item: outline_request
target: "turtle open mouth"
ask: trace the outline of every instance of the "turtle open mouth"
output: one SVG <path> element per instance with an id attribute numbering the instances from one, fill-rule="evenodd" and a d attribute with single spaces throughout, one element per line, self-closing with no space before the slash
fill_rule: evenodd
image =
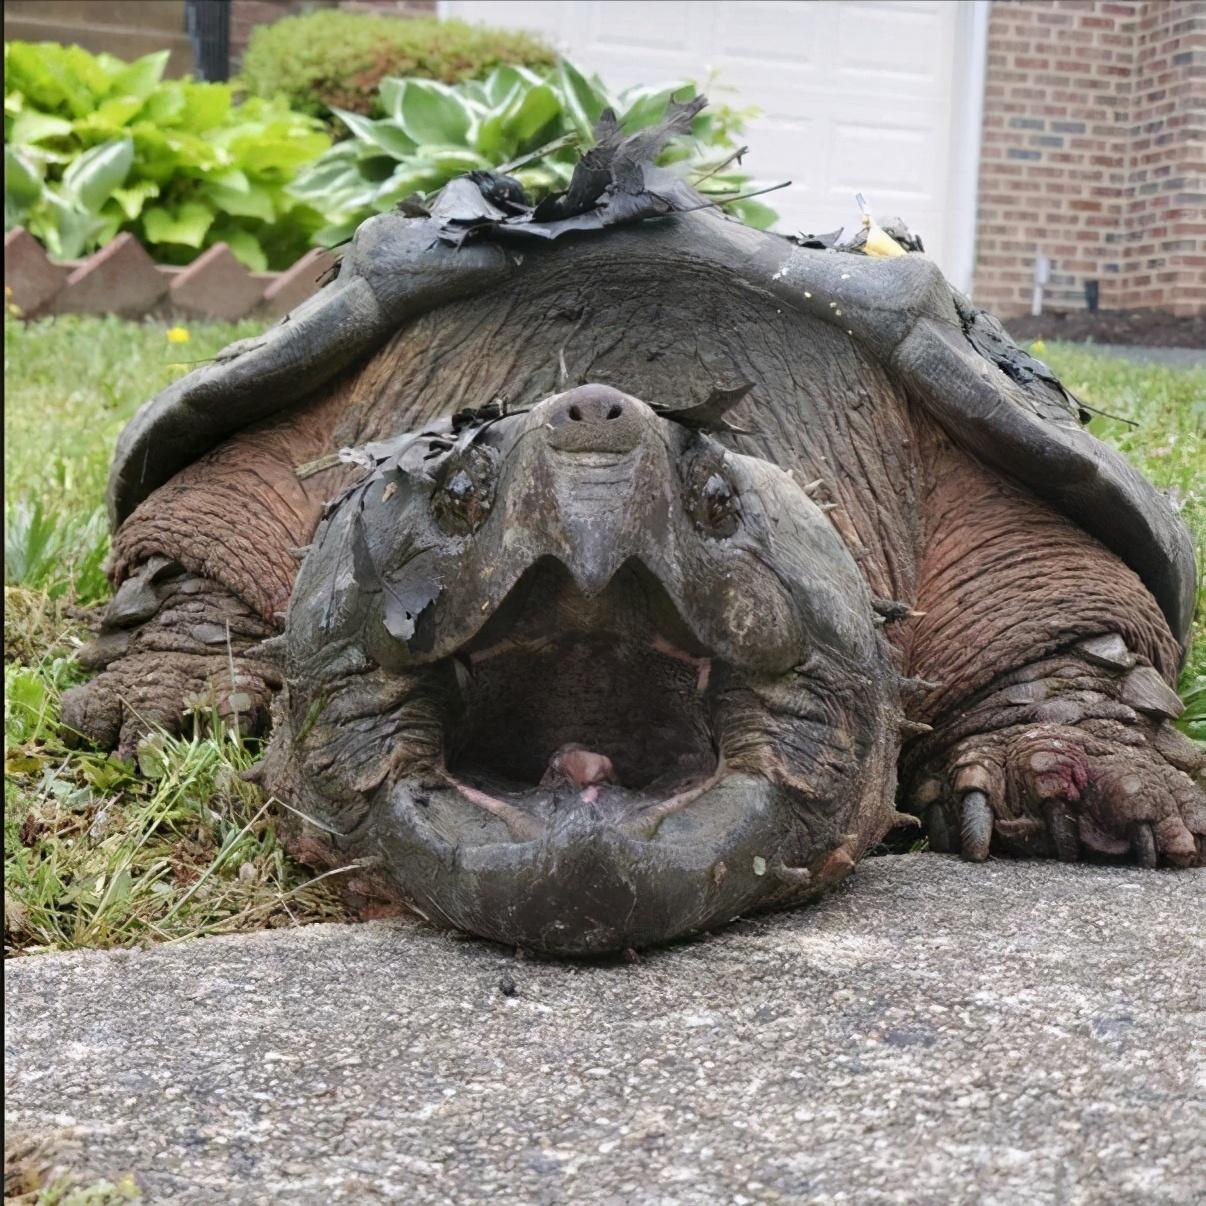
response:
<path id="1" fill-rule="evenodd" d="M 655 575 L 636 558 L 626 561 L 597 595 L 583 592 L 562 562 L 544 556 L 527 569 L 471 640 L 430 667 L 445 696 L 440 763 L 393 778 L 384 803 L 367 820 L 388 866 L 407 869 L 399 885 L 404 900 L 426 916 L 499 939 L 565 955 L 643 945 L 714 923 L 786 888 L 776 874 L 794 827 L 782 793 L 759 769 L 726 761 L 726 743 L 765 739 L 733 719 L 731 695 L 742 691 L 741 671 L 714 654 L 684 619 Z M 807 872 L 799 871 L 790 889 L 807 888 Z"/>
<path id="2" fill-rule="evenodd" d="M 591 599 L 581 593 L 560 563 L 545 557 L 527 571 L 473 640 L 450 659 L 458 684 L 458 703 L 444 733 L 445 765 L 452 781 L 465 798 L 522 832 L 549 826 L 566 810 L 591 809 L 602 819 L 635 833 L 650 834 L 663 819 L 715 781 L 721 764 L 714 709 L 717 676 L 724 670 L 690 630 L 655 577 L 635 560 L 624 565 L 603 592 Z"/>

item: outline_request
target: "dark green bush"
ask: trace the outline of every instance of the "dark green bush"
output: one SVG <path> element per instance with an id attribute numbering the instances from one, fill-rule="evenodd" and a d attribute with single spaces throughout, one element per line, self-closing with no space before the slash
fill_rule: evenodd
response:
<path id="1" fill-rule="evenodd" d="M 378 98 L 378 83 L 385 76 L 419 77 L 452 83 L 485 77 L 497 65 L 549 66 L 555 62 L 555 52 L 528 34 L 472 26 L 457 20 L 442 21 L 431 18 L 395 18 L 337 10 L 323 10 L 288 18 L 254 29 L 242 62 L 241 81 L 251 94 L 265 98 L 284 93 L 293 109 L 326 118 L 332 108 L 383 117 Z"/>

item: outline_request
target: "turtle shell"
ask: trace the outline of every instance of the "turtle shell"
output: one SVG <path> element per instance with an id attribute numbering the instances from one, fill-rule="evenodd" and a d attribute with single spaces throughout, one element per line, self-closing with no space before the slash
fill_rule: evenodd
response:
<path id="1" fill-rule="evenodd" d="M 731 274 L 735 282 L 802 316 L 839 326 L 871 354 L 960 447 L 1023 485 L 1096 537 L 1138 573 L 1160 604 L 1178 641 L 1186 643 L 1194 602 L 1195 565 L 1190 537 L 1170 502 L 1117 453 L 1082 428 L 1082 409 L 1045 365 L 1016 346 L 997 321 L 955 292 L 932 262 L 916 253 L 884 259 L 808 245 L 727 220 L 679 182 L 667 184 L 650 167 L 634 178 L 630 163 L 600 167 L 598 156 L 588 164 L 592 187 L 578 189 L 576 209 L 530 207 L 487 172 L 461 179 L 429 210 L 379 215 L 362 224 L 342 260 L 337 277 L 262 336 L 230 345 L 214 361 L 177 381 L 140 409 L 119 437 L 109 485 L 109 515 L 115 527 L 160 484 L 231 434 L 310 397 L 350 364 L 372 353 L 415 315 L 495 288 L 550 256 L 573 256 L 583 240 L 614 239 L 617 252 L 639 256 L 648 253 Z"/>

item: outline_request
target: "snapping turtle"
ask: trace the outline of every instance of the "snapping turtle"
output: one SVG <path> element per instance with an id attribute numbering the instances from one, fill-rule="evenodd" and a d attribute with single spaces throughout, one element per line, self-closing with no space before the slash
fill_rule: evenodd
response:
<path id="1" fill-rule="evenodd" d="M 249 730 L 273 729 L 259 781 L 288 808 L 280 822 L 293 851 L 312 864 L 354 868 L 354 888 L 403 903 L 433 920 L 527 947 L 568 954 L 641 946 L 823 893 L 896 824 L 922 822 L 936 851 L 1203 865 L 1206 834 L 1202 752 L 1170 724 L 1194 598 L 1190 539 L 1169 504 L 1119 456 L 1081 429 L 1078 402 L 917 253 L 881 259 L 755 231 L 725 218 L 650 164 L 666 129 L 626 138 L 611 125 L 582 160 L 567 193 L 533 208 L 510 178 L 482 173 L 453 183 L 432 207 L 373 217 L 358 230 L 334 281 L 262 337 L 235 345 L 146 404 L 121 436 L 110 483 L 115 595 L 86 661 L 104 672 L 64 697 L 65 721 L 90 739 L 129 750 L 149 724 L 178 727 L 189 710 L 211 708 Z"/>

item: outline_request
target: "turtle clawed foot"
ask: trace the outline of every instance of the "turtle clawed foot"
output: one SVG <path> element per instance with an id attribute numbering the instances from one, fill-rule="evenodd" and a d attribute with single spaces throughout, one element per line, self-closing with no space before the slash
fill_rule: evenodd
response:
<path id="1" fill-rule="evenodd" d="M 167 654 L 140 654 L 118 659 L 90 681 L 65 692 L 62 699 L 62 731 L 68 745 L 87 741 L 105 749 L 115 749 L 120 757 L 132 757 L 142 737 L 157 729 L 174 735 L 189 730 L 195 719 L 204 727 L 216 720 L 244 736 L 255 736 L 267 730 L 272 687 L 241 658 L 235 661 L 235 682 L 231 684 L 229 659 Z"/>
<path id="2" fill-rule="evenodd" d="M 279 674 L 270 657 L 262 656 L 263 644 L 274 628 L 218 582 L 185 572 L 175 561 L 161 556 L 151 557 L 126 578 L 105 611 L 97 638 L 78 652 L 83 667 L 99 671 L 93 679 L 64 693 L 62 700 L 63 737 L 69 743 L 90 742 L 129 758 L 144 735 L 156 729 L 176 734 L 217 721 L 248 737 L 267 730 L 272 692 L 280 683 Z"/>
<path id="3" fill-rule="evenodd" d="M 980 863 L 991 853 L 1055 858 L 1064 861 L 1121 861 L 1143 866 L 1206 866 L 1206 753 L 1166 723 L 1135 727 L 1112 721 L 1091 721 L 1077 727 L 1043 724 L 1005 729 L 963 740 L 922 775 L 913 794 L 913 809 L 925 822 L 931 848 Z"/>

